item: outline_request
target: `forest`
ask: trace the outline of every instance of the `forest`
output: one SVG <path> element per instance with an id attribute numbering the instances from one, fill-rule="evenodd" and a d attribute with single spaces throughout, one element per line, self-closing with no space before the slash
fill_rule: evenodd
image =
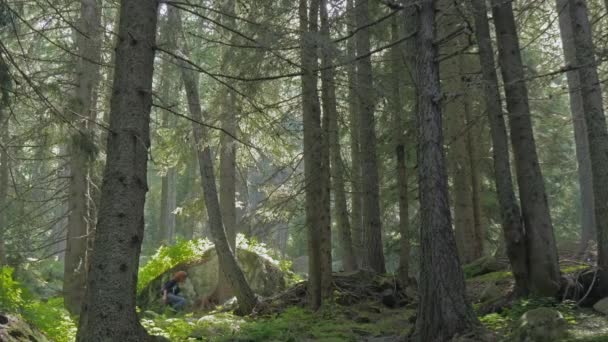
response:
<path id="1" fill-rule="evenodd" d="M 608 341 L 608 86 L 608 0 L 0 0 L 0 342 L 321 341 L 504 342 Z"/>

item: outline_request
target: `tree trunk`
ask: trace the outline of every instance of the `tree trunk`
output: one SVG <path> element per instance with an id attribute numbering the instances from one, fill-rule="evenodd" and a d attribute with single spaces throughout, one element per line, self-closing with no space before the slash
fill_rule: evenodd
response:
<path id="1" fill-rule="evenodd" d="M 222 215 L 228 241 L 234 254 L 237 252 L 236 245 L 237 218 L 236 207 L 236 144 L 234 138 L 237 133 L 237 96 L 232 90 L 228 89 L 220 95 L 222 99 L 221 103 L 222 113 L 220 120 L 222 128 L 226 132 L 220 132 L 220 160 L 219 177 L 220 191 L 219 198 Z M 223 303 L 234 295 L 230 287 L 222 269 L 218 269 L 218 283 L 212 295 L 214 300 L 219 303 Z M 223 3 L 221 10 L 225 15 L 222 18 L 223 24 L 227 27 L 235 27 L 235 0 L 228 0 Z M 236 62 L 235 57 L 235 52 L 233 47 L 226 47 L 222 59 L 222 73 L 227 73 L 230 68 L 235 66 Z M 229 30 L 224 30 L 224 34 L 229 38 L 232 34 Z M 235 35 L 229 40 L 234 43 L 234 38 Z M 218 30 L 222 30 L 221 26 Z"/>
<path id="2" fill-rule="evenodd" d="M 334 71 L 331 67 L 333 60 L 333 53 L 332 51 L 335 47 L 331 41 L 326 4 L 326 0 L 321 0 L 320 12 L 321 16 L 321 33 L 324 39 L 325 44 L 321 52 L 321 57 L 322 101 L 324 116 L 328 118 L 329 147 L 331 156 L 331 166 L 330 170 L 334 194 L 334 210 L 339 238 L 340 254 L 344 271 L 352 271 L 357 269 L 357 265 L 351 237 L 351 230 L 348 213 L 345 192 L 343 162 L 341 157 L 340 140 L 340 136 L 336 98 L 335 80 Z"/>
<path id="3" fill-rule="evenodd" d="M 76 89 L 70 108 L 73 115 L 73 125 L 79 130 L 73 134 L 70 144 L 70 160 L 69 164 L 70 174 L 66 250 L 64 264 L 64 276 L 63 289 L 65 306 L 73 314 L 78 314 L 84 297 L 86 278 L 88 239 L 92 238 L 93 226 L 90 211 L 89 167 L 91 162 L 95 157 L 95 147 L 93 129 L 89 127 L 89 121 L 96 119 L 96 105 L 97 88 L 99 81 L 99 62 L 101 54 L 101 3 L 97 0 L 81 0 L 79 27 L 75 34 L 79 57 L 77 64 Z"/>
<path id="4" fill-rule="evenodd" d="M 370 49 L 370 39 L 369 28 L 364 26 L 369 24 L 369 15 L 368 0 L 355 0 L 355 15 L 357 27 L 364 27 L 356 34 L 357 68 L 357 94 L 359 101 L 361 164 L 361 172 L 366 177 L 362 179 L 363 201 L 363 243 L 366 247 L 367 260 L 369 264 L 364 266 L 370 267 L 374 272 L 386 273 L 382 239 L 382 225 L 380 214 L 379 182 L 377 156 L 374 111 L 375 111 L 373 78 L 371 60 L 369 55 Z"/>
<path id="5" fill-rule="evenodd" d="M 160 240 L 168 244 L 174 244 L 175 238 L 176 218 L 174 212 L 177 205 L 177 172 L 174 166 L 168 166 L 166 172 L 161 178 L 161 192 L 159 230 L 159 236 Z M 160 99 L 165 107 L 172 108 L 176 107 L 176 100 L 172 98 L 173 94 L 178 90 L 176 86 L 175 76 L 173 73 L 173 63 L 166 59 L 162 61 L 160 80 Z M 166 20 L 161 31 L 162 45 L 166 45 L 168 49 L 173 51 L 176 47 L 175 43 L 177 35 L 174 15 L 171 15 L 171 9 L 169 9 Z M 175 129 L 175 121 L 172 114 L 167 110 L 162 110 L 162 127 L 168 129 Z"/>
<path id="6" fill-rule="evenodd" d="M 193 72 L 184 61 L 180 66 L 182 77 L 186 91 L 189 111 L 194 122 L 192 122 L 194 141 L 197 148 L 197 155 L 205 203 L 209 220 L 209 227 L 211 235 L 218 257 L 219 266 L 228 282 L 229 287 L 233 290 L 237 298 L 239 306 L 237 313 L 244 315 L 251 313 L 257 304 L 257 299 L 238 264 L 228 239 L 224 226 L 216 185 L 216 180 L 213 167 L 213 160 L 207 134 L 202 126 L 196 122 L 203 122 L 203 118 L 198 90 L 198 75 Z M 184 40 L 182 49 L 185 56 L 189 56 L 189 50 Z"/>
<path id="7" fill-rule="evenodd" d="M 9 164 L 8 145 L 7 145 L 9 138 L 9 116 L 4 109 L 7 104 L 8 99 L 3 98 L 0 103 L 0 144 L 3 148 L 0 148 L 0 267 L 7 264 L 7 257 L 5 244 L 8 224 L 7 220 L 8 202 L 9 172 Z M 5 66 L 4 61 L 0 58 L 0 68 Z"/>
<path id="8" fill-rule="evenodd" d="M 135 309 L 135 297 L 141 244 L 144 234 L 144 210 L 145 196 L 148 189 L 146 176 L 148 159 L 150 110 L 152 102 L 152 82 L 158 2 L 143 0 L 121 1 L 120 14 L 121 18 L 118 33 L 120 38 L 116 50 L 116 59 L 110 115 L 110 130 L 107 147 L 107 158 L 101 192 L 100 209 L 92 258 L 87 280 L 87 290 L 80 317 L 77 342 L 111 341 L 137 342 L 156 340 L 148 335 L 139 322 Z"/>
<path id="9" fill-rule="evenodd" d="M 299 13 L 301 34 L 302 81 L 302 98 L 304 137 L 304 151 L 306 194 L 306 221 L 308 229 L 309 271 L 308 291 L 310 308 L 316 309 L 320 307 L 324 299 L 330 298 L 332 293 L 331 281 L 332 277 L 331 260 L 331 234 L 329 216 L 329 209 L 324 194 L 326 182 L 324 173 L 329 171 L 324 163 L 323 141 L 324 137 L 321 125 L 320 107 L 317 91 L 317 43 L 319 3 L 317 0 L 312 0 L 309 8 L 306 0 L 300 0 Z"/>
<path id="10" fill-rule="evenodd" d="M 409 261 L 410 243 L 409 238 L 408 191 L 406 162 L 404 124 L 403 117 L 404 109 L 401 101 L 402 91 L 402 82 L 404 73 L 403 68 L 403 63 L 401 59 L 401 45 L 392 46 L 390 53 L 391 87 L 390 101 L 393 126 L 393 140 L 395 155 L 397 179 L 399 210 L 400 251 L 399 266 L 397 272 L 400 283 L 406 285 L 409 281 Z M 391 41 L 395 41 L 400 38 L 399 29 L 398 16 L 393 16 L 391 24 Z"/>
<path id="11" fill-rule="evenodd" d="M 421 252 L 419 290 L 419 301 L 416 325 L 416 337 L 418 341 L 447 341 L 455 335 L 471 329 L 478 321 L 466 297 L 465 284 L 452 229 L 443 143 L 441 108 L 441 95 L 435 38 L 435 0 L 425 0 L 419 3 L 419 24 L 417 36 L 418 57 L 417 64 L 418 116 L 417 120 L 418 140 L 418 167 L 420 210 L 420 236 Z"/>
<path id="12" fill-rule="evenodd" d="M 578 255 L 582 258 L 586 252 L 590 240 L 594 240 L 596 235 L 593 189 L 593 181 L 591 161 L 589 153 L 589 145 L 585 120 L 583 102 L 581 91 L 581 84 L 579 78 L 579 72 L 576 70 L 569 70 L 566 74 L 568 83 L 571 115 L 573 120 L 579 183 L 580 192 L 581 224 L 582 227 L 580 245 Z M 577 66 L 576 47 L 569 10 L 568 0 L 557 0 L 556 4 L 559 17 L 559 23 L 566 66 Z"/>
<path id="13" fill-rule="evenodd" d="M 598 75 L 591 28 L 589 21 L 586 0 L 569 0 L 569 12 L 573 29 L 576 52 L 576 65 L 579 76 L 585 120 L 587 129 L 593 180 L 595 213 L 597 233 L 598 251 L 599 282 L 603 296 L 608 295 L 608 129 L 606 123 L 606 119 L 603 108 L 601 84 Z"/>
<path id="14" fill-rule="evenodd" d="M 504 82 L 511 135 L 511 140 L 515 158 L 515 165 L 523 214 L 523 218 L 526 234 L 526 244 L 528 252 L 529 282 L 529 290 L 533 295 L 544 296 L 552 296 L 556 294 L 560 286 L 559 280 L 560 276 L 557 251 L 544 183 L 537 154 L 528 100 L 528 95 L 514 16 L 511 2 L 505 2 L 501 0 L 492 0 L 493 8 L 493 13 L 499 50 L 499 59 Z"/>
<path id="15" fill-rule="evenodd" d="M 528 276 L 527 251 L 525 243 L 525 233 L 518 203 L 514 191 L 510 164 L 508 136 L 504 120 L 494 56 L 485 0 L 471 0 L 475 24 L 475 31 L 478 43 L 486 110 L 490 127 L 493 151 L 494 177 L 496 183 L 497 195 L 500 208 L 501 220 L 505 242 L 506 251 L 510 261 L 516 284 L 516 293 L 525 296 L 528 292 Z"/>
<path id="16" fill-rule="evenodd" d="M 467 43 L 465 34 L 462 30 L 464 23 L 457 4 L 452 1 L 439 1 L 440 6 L 444 14 L 440 29 L 440 35 L 446 37 L 456 34 L 452 39 L 448 40 L 441 46 L 442 54 L 449 56 L 440 65 L 440 72 L 444 87 L 443 91 L 446 97 L 444 109 L 445 111 L 449 149 L 447 154 L 450 172 L 452 176 L 453 208 L 455 235 L 460 258 L 463 263 L 470 263 L 483 255 L 483 240 L 480 240 L 477 230 L 479 226 L 477 219 L 479 216 L 478 209 L 475 205 L 475 194 L 474 189 L 478 188 L 477 184 L 473 184 L 474 177 L 473 162 L 469 143 L 472 133 L 472 124 L 469 119 L 471 110 L 468 85 L 466 81 L 465 56 L 461 52 Z"/>
<path id="17" fill-rule="evenodd" d="M 366 257 L 362 239 L 363 238 L 362 193 L 361 185 L 362 181 L 361 173 L 360 120 L 356 74 L 356 63 L 349 63 L 346 67 L 348 81 L 348 107 L 350 122 L 351 171 L 351 221 L 353 249 L 357 260 L 357 268 L 362 266 Z M 347 0 L 347 15 L 349 30 L 354 30 L 356 26 L 354 11 L 354 0 Z M 354 39 L 347 39 L 347 54 L 349 59 L 352 60 L 356 59 L 355 43 Z"/>

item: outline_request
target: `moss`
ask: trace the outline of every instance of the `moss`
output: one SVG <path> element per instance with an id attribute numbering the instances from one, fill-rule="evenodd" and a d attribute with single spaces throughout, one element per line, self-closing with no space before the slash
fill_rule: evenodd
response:
<path id="1" fill-rule="evenodd" d="M 470 279 L 470 281 L 483 282 L 489 282 L 493 281 L 494 282 L 507 279 L 512 278 L 512 272 L 508 271 L 497 271 L 499 272 L 494 272 L 481 275 Z"/>

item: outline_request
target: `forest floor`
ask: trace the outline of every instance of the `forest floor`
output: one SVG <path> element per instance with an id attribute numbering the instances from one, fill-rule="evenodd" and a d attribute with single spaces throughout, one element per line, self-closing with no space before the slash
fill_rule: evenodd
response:
<path id="1" fill-rule="evenodd" d="M 169 317 L 148 312 L 143 314 L 143 323 L 151 333 L 164 335 L 174 341 L 193 341 L 197 340 L 214 341 L 337 341 L 407 341 L 407 335 L 413 330 L 416 311 L 415 294 L 407 291 L 395 295 L 394 281 L 387 277 L 364 277 L 362 281 L 352 282 L 355 276 L 338 278 L 335 291 L 336 301 L 314 313 L 305 309 L 302 304 L 304 291 L 302 283 L 271 299 L 266 300 L 259 314 L 249 317 L 237 317 L 222 309 L 204 314 L 191 314 Z M 525 312 L 540 307 L 547 307 L 560 311 L 567 323 L 567 337 L 558 340 L 563 341 L 593 342 L 608 341 L 608 318 L 588 308 L 577 307 L 574 302 L 559 302 L 553 299 L 542 298 L 512 301 L 504 308 L 479 316 L 481 323 L 495 334 L 495 341 L 516 341 L 513 336 L 518 321 Z M 510 272 L 498 271 L 467 279 L 469 294 L 476 310 L 487 310 L 482 303 L 487 295 L 504 296 L 514 286 Z M 565 267 L 563 271 L 573 273 L 581 267 Z"/>

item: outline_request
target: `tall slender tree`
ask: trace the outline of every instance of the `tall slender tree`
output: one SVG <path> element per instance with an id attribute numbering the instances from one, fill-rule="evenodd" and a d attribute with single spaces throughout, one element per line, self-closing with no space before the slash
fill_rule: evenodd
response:
<path id="1" fill-rule="evenodd" d="M 348 63 L 346 68 L 348 87 L 348 108 L 350 123 L 350 127 L 349 131 L 350 135 L 351 165 L 350 173 L 351 175 L 351 221 L 353 249 L 357 260 L 358 267 L 362 266 L 366 257 L 363 246 L 362 188 L 361 165 L 360 126 L 359 104 L 357 94 L 356 63 Z M 346 7 L 347 24 L 349 30 L 354 30 L 356 26 L 354 4 L 354 0 L 347 0 Z M 355 39 L 349 39 L 346 43 L 346 52 L 349 59 L 353 60 L 356 58 Z"/>
<path id="2" fill-rule="evenodd" d="M 514 157 L 525 230 L 529 272 L 529 289 L 532 294 L 543 296 L 554 296 L 560 288 L 560 274 L 557 251 L 553 229 L 544 182 L 537 154 L 528 99 L 528 94 L 516 25 L 513 12 L 512 3 L 501 0 L 492 0 L 492 9 L 498 45 L 500 67 L 504 83 Z"/>
<path id="3" fill-rule="evenodd" d="M 578 71 L 573 69 L 566 72 L 569 92 L 570 108 L 573 121 L 576 152 L 580 193 L 581 227 L 582 225 L 580 244 L 578 253 L 580 257 L 584 256 L 590 241 L 595 239 L 596 229 L 594 205 L 593 184 L 593 178 L 586 124 L 585 122 L 583 100 L 581 92 L 581 85 Z M 557 0 L 556 4 L 559 17 L 559 26 L 566 65 L 572 67 L 577 64 L 576 47 L 570 14 L 568 0 Z"/>
<path id="4" fill-rule="evenodd" d="M 320 105 L 317 90 L 318 46 L 317 42 L 319 9 L 319 0 L 311 0 L 309 6 L 306 0 L 300 0 L 299 12 L 301 36 L 302 82 L 302 100 L 304 135 L 304 150 L 306 197 L 306 222 L 308 229 L 309 275 L 308 287 L 309 295 L 309 305 L 315 309 L 321 306 L 324 299 L 331 297 L 331 271 L 331 236 L 329 210 L 325 197 L 325 186 L 326 178 L 324 173 L 329 173 L 328 165 L 323 164 L 323 129 L 321 125 L 321 118 Z"/>
<path id="5" fill-rule="evenodd" d="M 401 235 L 400 244 L 400 261 L 398 271 L 399 281 L 403 284 L 407 284 L 409 280 L 409 258 L 410 250 L 409 227 L 409 217 L 408 212 L 409 208 L 406 160 L 405 138 L 404 128 L 402 96 L 402 85 L 405 74 L 402 69 L 404 65 L 401 54 L 402 46 L 399 44 L 392 47 L 390 52 L 391 88 L 390 102 L 392 115 L 393 129 L 392 135 L 394 147 L 396 165 L 399 209 L 399 231 Z M 396 41 L 400 39 L 399 20 L 399 16 L 393 16 L 391 23 L 391 40 Z"/>
<path id="6" fill-rule="evenodd" d="M 206 209 L 209 221 L 209 228 L 218 258 L 219 267 L 232 290 L 237 298 L 239 306 L 237 313 L 244 315 L 251 313 L 257 304 L 258 300 L 246 279 L 243 272 L 238 264 L 225 230 L 218 194 L 212 154 L 207 132 L 202 125 L 203 117 L 199 92 L 198 74 L 190 68 L 183 59 L 180 63 L 181 74 L 186 92 L 188 107 L 192 120 L 192 127 L 194 140 Z M 181 52 L 186 57 L 192 55 L 185 39 L 182 39 Z M 177 20 L 177 28 L 183 32 L 180 16 Z"/>
<path id="7" fill-rule="evenodd" d="M 332 187 L 334 195 L 334 210 L 341 256 L 343 267 L 345 271 L 352 271 L 356 269 L 357 265 L 351 237 L 351 228 L 347 206 L 344 179 L 343 161 L 341 156 L 340 133 L 336 97 L 335 75 L 332 66 L 335 47 L 331 40 L 329 26 L 329 20 L 327 10 L 327 0 L 321 0 L 320 12 L 321 24 L 321 34 L 323 38 L 323 47 L 321 51 L 322 108 L 324 117 L 326 117 L 328 122 L 328 127 L 327 131 L 329 140 L 329 146 L 331 157 L 331 165 L 330 170 Z"/>
<path id="8" fill-rule="evenodd" d="M 416 325 L 416 336 L 418 341 L 448 341 L 455 335 L 469 330 L 477 324 L 477 319 L 466 297 L 464 276 L 461 269 L 455 240 L 452 229 L 443 141 L 441 103 L 441 95 L 437 55 L 435 20 L 436 0 L 425 0 L 419 3 L 419 22 L 417 34 L 417 53 L 416 82 L 418 93 L 418 114 L 417 119 L 418 141 L 418 168 L 420 211 L 420 245 L 421 250 L 419 290 L 419 301 Z"/>
<path id="9" fill-rule="evenodd" d="M 161 190 L 159 230 L 159 238 L 168 244 L 172 244 L 175 240 L 176 216 L 174 212 L 177 206 L 177 171 L 174 165 L 168 165 L 165 172 L 161 177 Z M 174 63 L 168 59 L 164 59 L 161 66 L 161 70 L 159 78 L 159 85 L 160 89 L 159 94 L 164 106 L 170 108 L 167 110 L 162 110 L 161 125 L 167 129 L 173 129 L 175 126 L 175 120 L 170 111 L 176 105 L 175 100 L 172 95 L 176 90 Z M 168 13 L 160 31 L 160 44 L 173 51 L 176 49 L 176 43 L 177 35 L 174 15 Z"/>
<path id="10" fill-rule="evenodd" d="M 597 229 L 598 253 L 599 281 L 602 295 L 608 295 L 608 130 L 603 105 L 601 83 L 598 75 L 596 58 L 594 53 L 595 49 L 593 43 L 591 26 L 588 15 L 587 2 L 583 0 L 569 0 L 568 3 L 576 50 L 576 62 L 575 66 L 578 70 L 585 119 L 587 130 L 593 178 L 594 200 Z"/>
<path id="11" fill-rule="evenodd" d="M 144 234 L 144 206 L 147 189 L 147 167 L 149 142 L 149 124 L 152 101 L 152 83 L 158 2 L 145 0 L 121 1 L 117 47 L 109 130 L 107 146 L 107 156 L 102 187 L 99 214 L 93 251 L 91 257 L 91 266 L 88 273 L 86 294 L 81 311 L 77 338 L 78 342 L 115 341 L 136 342 L 158 340 L 151 337 L 141 325 L 135 311 L 135 297 L 141 244 Z"/>
<path id="12" fill-rule="evenodd" d="M 355 20 L 358 28 L 362 28 L 355 34 L 356 42 L 357 68 L 357 85 L 356 89 L 359 100 L 359 122 L 361 157 L 361 172 L 366 176 L 362 179 L 363 201 L 363 243 L 366 247 L 366 266 L 379 273 L 386 272 L 382 238 L 382 223 L 380 215 L 380 203 L 379 182 L 376 143 L 375 120 L 374 116 L 375 108 L 372 67 L 370 55 L 369 0 L 355 0 Z"/>
<path id="13" fill-rule="evenodd" d="M 482 86 L 484 94 L 486 112 L 489 124 L 493 150 L 494 175 L 506 250 L 513 272 L 516 284 L 516 293 L 523 295 L 528 292 L 528 276 L 527 252 L 524 227 L 514 190 L 511 171 L 508 136 L 504 118 L 491 38 L 490 28 L 487 15 L 488 10 L 484 0 L 471 0 L 482 74 Z"/>
<path id="14" fill-rule="evenodd" d="M 81 307 L 85 291 L 86 269 L 88 264 L 87 247 L 94 230 L 91 212 L 90 175 L 89 173 L 91 162 L 95 157 L 94 127 L 90 127 L 96 118 L 96 98 L 100 75 L 101 37 L 101 0 L 80 0 L 80 16 L 78 27 L 75 31 L 78 54 L 76 72 L 76 86 L 69 108 L 73 118 L 73 126 L 78 129 L 73 134 L 69 145 L 70 161 L 69 165 L 70 175 L 68 206 L 67 235 L 64 265 L 64 276 L 63 289 L 65 306 L 72 314 L 78 314 Z"/>

